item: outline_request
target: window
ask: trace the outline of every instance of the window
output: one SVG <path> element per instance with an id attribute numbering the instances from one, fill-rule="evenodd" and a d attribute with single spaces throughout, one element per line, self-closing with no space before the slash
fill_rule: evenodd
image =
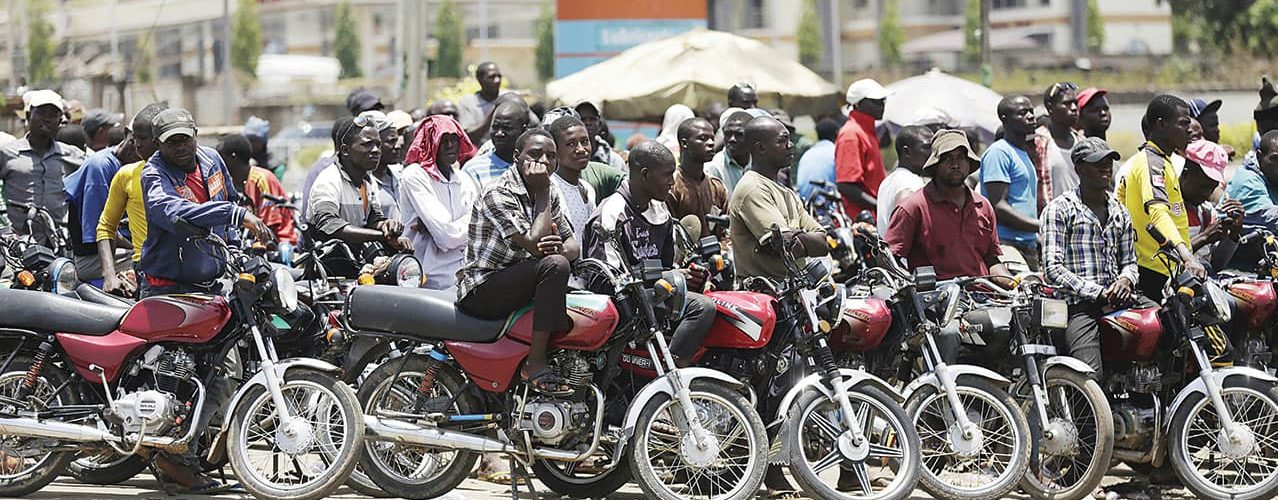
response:
<path id="1" fill-rule="evenodd" d="M 993 0 L 991 8 L 994 9 L 1006 9 L 1021 8 L 1027 6 L 1027 0 Z"/>

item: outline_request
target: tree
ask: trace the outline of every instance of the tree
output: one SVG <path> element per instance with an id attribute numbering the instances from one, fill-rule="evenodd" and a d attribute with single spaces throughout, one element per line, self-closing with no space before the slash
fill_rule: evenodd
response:
<path id="1" fill-rule="evenodd" d="M 536 37 L 535 60 L 538 77 L 543 81 L 548 81 L 554 77 L 554 33 L 555 15 L 551 2 L 547 0 L 542 3 L 541 10 L 536 22 Z"/>
<path id="2" fill-rule="evenodd" d="M 802 0 L 801 9 L 797 30 L 799 61 L 810 68 L 814 67 L 819 63 L 822 56 L 823 46 L 821 37 L 822 29 L 816 6 L 816 0 Z"/>
<path id="3" fill-rule="evenodd" d="M 147 84 L 151 82 L 153 77 L 152 67 L 154 63 L 154 48 L 149 35 L 145 33 L 139 36 L 136 47 L 136 52 L 131 63 L 134 80 L 140 83 Z"/>
<path id="4" fill-rule="evenodd" d="M 882 64 L 887 67 L 894 67 L 904 61 L 901 47 L 904 42 L 904 33 L 900 24 L 899 7 L 899 0 L 883 0 L 883 9 L 879 26 L 878 40 Z"/>
<path id="5" fill-rule="evenodd" d="M 255 76 L 258 59 L 262 50 L 262 27 L 258 16 L 256 0 L 238 0 L 236 14 L 233 21 L 231 49 L 231 60 L 233 68 L 251 76 Z"/>
<path id="6" fill-rule="evenodd" d="M 973 68 L 981 64 L 981 39 L 980 35 L 981 23 L 981 17 L 980 12 L 982 0 L 968 0 L 965 10 L 964 43 L 962 54 L 962 60 Z"/>
<path id="7" fill-rule="evenodd" d="M 436 62 L 437 76 L 444 77 L 459 78 L 463 76 L 462 54 L 464 39 L 463 25 L 456 7 L 452 0 L 443 0 L 439 5 L 437 16 L 436 34 L 437 44 L 437 58 Z"/>
<path id="8" fill-rule="evenodd" d="M 1250 30 L 1251 8 L 1257 0 L 1213 0 L 1209 2 L 1198 0 L 1160 0 L 1171 5 L 1173 16 L 1173 40 L 1178 50 L 1185 50 L 1191 42 L 1195 42 L 1205 49 L 1221 52 L 1228 52 L 1236 44 L 1242 47 L 1250 47 L 1248 40 L 1256 34 Z"/>
<path id="9" fill-rule="evenodd" d="M 1245 29 L 1241 30 L 1242 40 L 1253 53 L 1262 56 L 1267 56 L 1278 48 L 1278 24 L 1278 0 L 1256 0 L 1246 11 L 1244 15 L 1244 23 Z"/>
<path id="10" fill-rule="evenodd" d="M 335 28 L 334 51 L 341 67 L 340 78 L 357 78 L 362 76 L 360 61 L 361 43 L 357 31 L 357 27 L 349 0 L 343 0 L 337 5 L 334 20 Z"/>
<path id="11" fill-rule="evenodd" d="M 1089 53 L 1094 54 L 1100 54 L 1105 40 L 1105 29 L 1098 5 L 1097 0 L 1088 0 L 1086 6 L 1085 20 L 1086 32 L 1086 46 Z"/>
<path id="12" fill-rule="evenodd" d="M 50 9 L 49 0 L 28 0 L 28 17 L 29 21 L 27 43 L 27 71 L 29 84 L 36 86 L 46 86 L 54 83 L 55 73 L 55 57 L 56 43 L 54 39 L 54 29 L 52 25 L 47 19 Z"/>

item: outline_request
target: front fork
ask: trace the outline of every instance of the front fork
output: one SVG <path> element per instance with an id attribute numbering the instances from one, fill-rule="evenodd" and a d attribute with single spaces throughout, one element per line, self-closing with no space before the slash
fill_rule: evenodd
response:
<path id="1" fill-rule="evenodd" d="M 952 410 L 954 421 L 958 423 L 965 439 L 972 439 L 974 425 L 969 418 L 958 396 L 955 377 L 950 374 L 950 369 L 941 356 L 932 334 L 928 333 L 925 337 L 926 341 L 924 359 L 927 369 L 935 373 L 947 400 Z"/>
<path id="2" fill-rule="evenodd" d="M 282 382 L 274 370 L 275 364 L 278 360 L 278 356 L 272 343 L 264 340 L 257 325 L 251 324 L 250 329 L 255 346 L 261 359 L 260 368 L 265 376 L 267 389 L 276 407 L 276 411 L 281 421 L 292 417 L 291 412 L 282 393 Z"/>
<path id="3" fill-rule="evenodd" d="M 833 390 L 833 399 L 839 407 L 844 423 L 852 435 L 852 444 L 859 447 L 865 440 L 862 424 L 852 406 L 849 394 L 849 381 L 845 380 L 834 361 L 833 354 L 824 338 L 816 339 L 815 353 L 819 366 L 826 374 L 828 382 Z"/>
<path id="4" fill-rule="evenodd" d="M 1197 341 L 1189 341 L 1191 348 L 1199 367 L 1199 376 L 1203 382 L 1208 396 L 1217 414 L 1221 426 L 1232 440 L 1235 425 L 1230 410 L 1223 400 L 1221 393 L 1221 388 L 1218 384 L 1213 371 L 1211 363 L 1203 349 Z"/>
<path id="5" fill-rule="evenodd" d="M 693 405 L 690 394 L 690 383 L 683 379 L 679 371 L 675 369 L 675 363 L 662 333 L 654 329 L 648 344 L 649 355 L 654 362 L 654 367 L 659 377 L 669 376 L 675 399 L 678 400 L 684 422 L 679 426 L 687 429 L 693 437 L 698 448 L 704 449 L 709 446 L 707 434 L 704 429 Z"/>

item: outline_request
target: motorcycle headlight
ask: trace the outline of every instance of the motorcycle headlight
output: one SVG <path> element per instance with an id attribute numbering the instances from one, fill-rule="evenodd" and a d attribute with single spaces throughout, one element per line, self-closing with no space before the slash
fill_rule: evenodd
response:
<path id="1" fill-rule="evenodd" d="M 400 287 L 417 288 L 421 286 L 423 282 L 423 272 L 421 264 L 414 256 L 403 254 L 393 257 L 391 264 L 391 269 L 395 278 L 395 284 Z"/>
<path id="2" fill-rule="evenodd" d="M 1232 313 L 1227 293 L 1215 282 L 1209 281 L 1203 285 L 1214 307 L 1216 316 L 1221 322 L 1226 323 L 1230 322 L 1232 318 Z"/>
<path id="3" fill-rule="evenodd" d="M 1067 303 L 1063 300 L 1046 298 L 1041 298 L 1037 300 L 1038 324 L 1045 328 L 1058 329 L 1063 329 L 1067 328 L 1069 319 Z"/>
<path id="4" fill-rule="evenodd" d="M 294 280 L 288 269 L 276 267 L 271 274 L 271 281 L 276 294 L 277 301 L 284 310 L 290 312 L 296 310 L 298 306 L 298 291 Z"/>
<path id="5" fill-rule="evenodd" d="M 52 285 L 52 292 L 58 294 L 73 291 L 76 287 L 78 283 L 78 274 L 74 266 L 74 262 L 69 259 L 63 258 L 58 258 L 49 266 Z"/>

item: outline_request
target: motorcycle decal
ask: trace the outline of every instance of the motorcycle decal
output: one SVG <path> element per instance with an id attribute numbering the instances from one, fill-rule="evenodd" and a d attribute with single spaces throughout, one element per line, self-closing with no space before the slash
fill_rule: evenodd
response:
<path id="1" fill-rule="evenodd" d="M 715 297 L 711 297 L 719 308 L 718 312 L 720 316 L 726 319 L 731 325 L 740 330 L 756 342 L 761 338 L 764 319 L 752 316 L 736 305 Z"/>

